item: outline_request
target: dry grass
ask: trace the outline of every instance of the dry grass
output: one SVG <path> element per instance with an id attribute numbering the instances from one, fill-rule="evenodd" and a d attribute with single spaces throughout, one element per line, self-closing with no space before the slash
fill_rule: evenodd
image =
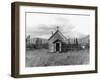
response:
<path id="1" fill-rule="evenodd" d="M 74 65 L 85 64 L 89 64 L 89 50 L 87 49 L 85 50 L 71 51 L 64 53 L 48 53 L 47 50 L 43 49 L 41 50 L 37 50 L 31 51 L 33 50 L 28 50 L 26 53 L 26 67 L 34 67 L 39 66 L 37 67 L 42 66 L 51 66 L 66 65 Z"/>

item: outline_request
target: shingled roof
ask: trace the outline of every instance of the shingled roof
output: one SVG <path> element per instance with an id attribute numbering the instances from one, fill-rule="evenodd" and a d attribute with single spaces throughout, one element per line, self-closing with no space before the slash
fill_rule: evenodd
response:
<path id="1" fill-rule="evenodd" d="M 52 39 L 55 35 L 59 35 L 59 39 L 60 38 L 64 41 L 66 41 L 66 38 L 58 29 L 48 40 Z"/>

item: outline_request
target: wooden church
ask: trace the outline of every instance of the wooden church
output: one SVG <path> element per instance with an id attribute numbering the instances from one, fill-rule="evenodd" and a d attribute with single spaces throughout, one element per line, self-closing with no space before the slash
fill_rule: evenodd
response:
<path id="1" fill-rule="evenodd" d="M 59 27 L 57 27 L 57 29 L 55 33 L 53 34 L 52 35 L 48 40 L 49 46 L 49 52 L 60 52 L 58 53 L 63 52 L 67 51 L 68 47 L 67 49 L 68 46 L 67 45 L 68 43 L 65 36 L 60 32 Z"/>

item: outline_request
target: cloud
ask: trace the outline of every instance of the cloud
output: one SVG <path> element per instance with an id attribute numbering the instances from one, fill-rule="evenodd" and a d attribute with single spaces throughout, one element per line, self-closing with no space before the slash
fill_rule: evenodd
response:
<path id="1" fill-rule="evenodd" d="M 62 26 L 54 24 L 54 25 L 40 24 L 36 26 L 39 26 L 35 29 L 33 28 L 32 30 L 32 26 L 30 29 L 28 29 L 27 35 L 31 35 L 33 37 L 42 37 L 42 36 L 47 38 L 48 37 L 49 38 L 53 31 L 54 34 L 57 29 L 57 26 L 59 26 L 59 29 L 64 35 L 65 33 L 65 37 L 66 36 L 71 33 L 72 29 L 73 31 L 73 26 L 70 25 Z M 70 26 L 70 28 L 68 27 Z M 47 37 L 47 35 L 48 35 L 48 36 Z"/>
<path id="2" fill-rule="evenodd" d="M 33 37 L 38 37 L 49 38 L 51 35 L 53 31 L 54 34 L 55 30 L 56 32 L 57 26 L 59 26 L 59 30 L 63 33 L 65 37 L 78 37 L 85 36 L 83 34 L 78 32 L 76 28 L 78 26 L 73 25 L 70 20 L 71 19 L 65 18 L 63 17 L 65 16 L 57 16 L 59 17 L 55 16 L 57 17 L 52 17 L 52 19 L 50 18 L 52 20 L 52 24 L 51 22 L 45 23 L 47 22 L 43 22 L 41 25 L 41 23 L 36 25 L 33 27 L 27 27 L 27 31 L 26 29 L 27 33 L 27 35 L 31 35 Z"/>
<path id="3" fill-rule="evenodd" d="M 55 21 L 56 20 L 61 23 L 65 24 L 70 22 L 69 19 L 62 17 L 55 17 Z"/>

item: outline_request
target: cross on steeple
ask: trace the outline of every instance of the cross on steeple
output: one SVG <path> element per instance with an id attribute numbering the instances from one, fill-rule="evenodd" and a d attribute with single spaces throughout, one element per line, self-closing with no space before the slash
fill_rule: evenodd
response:
<path id="1" fill-rule="evenodd" d="M 57 26 L 57 30 L 59 30 L 59 26 Z"/>

